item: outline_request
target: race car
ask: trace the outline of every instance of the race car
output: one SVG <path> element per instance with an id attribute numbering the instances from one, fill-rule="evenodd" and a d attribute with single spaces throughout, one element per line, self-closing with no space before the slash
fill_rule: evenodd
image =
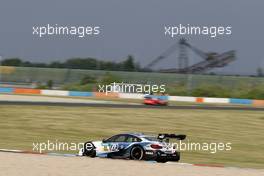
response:
<path id="1" fill-rule="evenodd" d="M 180 160 L 180 152 L 176 150 L 175 146 L 169 143 L 169 138 L 174 138 L 180 140 L 184 140 L 186 137 L 186 135 L 166 134 L 160 134 L 157 136 L 145 135 L 141 133 L 129 133 L 125 134 L 118 134 L 111 137 L 107 139 L 100 141 L 90 141 L 85 143 L 83 148 L 79 151 L 79 156 L 97 157 L 110 158 L 122 159 L 143 160 L 153 160 L 159 162 L 164 163 L 168 161 L 176 161 L 176 162 Z"/>
<path id="2" fill-rule="evenodd" d="M 168 105 L 168 101 L 166 97 L 167 96 L 158 96 L 150 95 L 146 95 L 144 98 L 144 104 L 147 105 L 153 105 L 164 106 Z"/>

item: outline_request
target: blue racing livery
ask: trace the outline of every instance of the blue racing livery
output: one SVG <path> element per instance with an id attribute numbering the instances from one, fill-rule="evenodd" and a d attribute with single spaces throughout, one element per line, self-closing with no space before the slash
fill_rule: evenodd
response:
<path id="1" fill-rule="evenodd" d="M 79 155 L 93 157 L 117 158 L 121 159 L 144 160 L 153 160 L 164 163 L 168 161 L 180 161 L 180 152 L 176 150 L 175 146 L 169 143 L 169 138 L 174 138 L 180 140 L 184 140 L 186 137 L 186 135 L 166 134 L 160 134 L 156 136 L 141 134 L 143 133 L 126 133 L 124 134 L 118 134 L 111 137 L 105 140 L 99 141 L 90 141 L 85 143 L 84 148 L 79 151 Z"/>

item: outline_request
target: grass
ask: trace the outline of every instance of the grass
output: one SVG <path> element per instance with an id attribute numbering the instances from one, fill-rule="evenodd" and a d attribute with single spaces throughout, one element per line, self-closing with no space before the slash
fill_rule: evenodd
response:
<path id="1" fill-rule="evenodd" d="M 223 164 L 229 166 L 235 166 L 255 168 L 263 168 L 264 164 L 264 151 L 263 153 L 264 140 L 263 136 L 264 130 L 263 126 L 264 120 L 263 112 L 243 111 L 225 111 L 203 110 L 194 110 L 190 111 L 180 110 L 144 109 L 120 109 L 110 108 L 106 109 L 83 107 L 62 107 L 40 106 L 10 106 L 0 105 L 0 148 L 19 149 L 32 150 L 32 142 L 47 142 L 47 140 L 53 141 L 58 140 L 62 142 L 81 142 L 105 138 L 117 133 L 128 132 L 133 132 L 156 133 L 163 132 L 188 134 L 188 141 L 197 142 L 217 142 L 232 143 L 232 151 L 220 151 L 214 154 L 208 152 L 196 151 L 190 152 L 186 151 L 182 153 L 182 162 L 197 163 Z"/>

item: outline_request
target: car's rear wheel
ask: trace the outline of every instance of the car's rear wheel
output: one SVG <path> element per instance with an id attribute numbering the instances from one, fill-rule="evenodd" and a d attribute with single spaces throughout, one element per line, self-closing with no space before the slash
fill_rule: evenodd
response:
<path id="1" fill-rule="evenodd" d="M 144 149 L 140 146 L 136 146 L 132 147 L 130 154 L 130 158 L 133 160 L 143 160 L 145 156 L 145 152 Z"/>
<path id="2" fill-rule="evenodd" d="M 175 159 L 173 160 L 177 162 L 180 160 L 180 152 L 175 152 L 176 156 L 177 155 Z"/>

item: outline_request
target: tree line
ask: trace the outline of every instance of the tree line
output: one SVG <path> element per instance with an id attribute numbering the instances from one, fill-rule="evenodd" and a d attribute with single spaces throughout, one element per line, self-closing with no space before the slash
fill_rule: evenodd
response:
<path id="1" fill-rule="evenodd" d="M 139 64 L 135 62 L 133 56 L 129 55 L 125 60 L 120 62 L 106 61 L 100 60 L 93 58 L 72 58 L 62 62 L 60 61 L 54 61 L 49 63 L 37 62 L 23 61 L 22 59 L 18 58 L 8 58 L 1 61 L 1 65 L 4 66 L 28 67 L 32 67 L 51 68 L 58 68 L 79 69 L 99 70 L 120 71 L 140 71 L 142 70 Z"/>
<path id="2" fill-rule="evenodd" d="M 129 55 L 125 60 L 120 62 L 108 61 L 99 60 L 95 58 L 72 58 L 62 62 L 60 61 L 54 61 L 49 63 L 37 62 L 23 61 L 22 59 L 18 58 L 8 58 L 1 61 L 0 62 L 0 66 L 8 66 L 25 67 L 29 67 L 50 68 L 58 68 L 77 69 L 98 70 L 116 71 L 145 72 L 150 72 L 154 71 L 148 68 L 142 68 L 139 63 L 136 63 L 133 56 Z M 250 75 L 248 76 L 255 77 L 264 77 L 264 69 L 260 67 L 256 70 L 256 75 Z M 211 73 L 203 73 L 205 74 L 214 75 L 218 75 L 213 72 L 209 72 Z M 220 75 L 231 76 L 241 76 L 239 75 L 234 75 L 222 74 Z"/>

